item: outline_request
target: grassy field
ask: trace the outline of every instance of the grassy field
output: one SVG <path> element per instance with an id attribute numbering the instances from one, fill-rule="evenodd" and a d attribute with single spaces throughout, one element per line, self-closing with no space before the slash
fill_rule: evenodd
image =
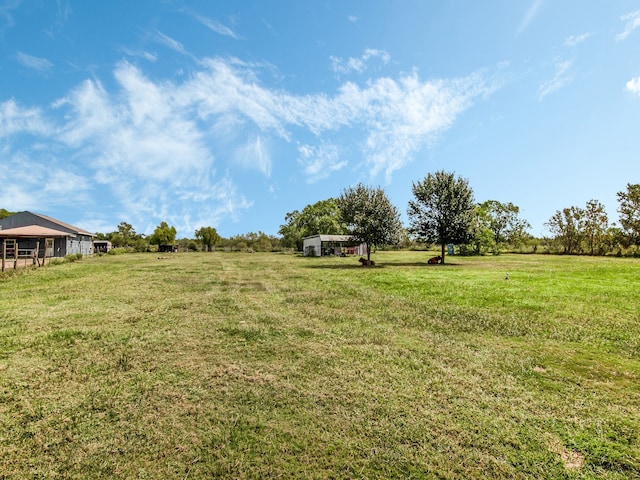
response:
<path id="1" fill-rule="evenodd" d="M 426 252 L 379 252 L 373 256 L 379 266 L 362 269 L 354 258 L 304 258 L 292 255 L 211 253 L 174 254 L 161 259 L 152 254 L 105 256 L 0 277 L 0 478 L 387 478 L 640 478 L 640 260 L 526 255 L 474 258 L 448 257 L 449 265 L 426 266 Z"/>

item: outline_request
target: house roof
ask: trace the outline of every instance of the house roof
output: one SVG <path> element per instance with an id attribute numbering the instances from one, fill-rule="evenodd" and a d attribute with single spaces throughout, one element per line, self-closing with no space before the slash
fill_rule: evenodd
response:
<path id="1" fill-rule="evenodd" d="M 44 219 L 54 223 L 70 230 L 72 230 L 79 234 L 83 235 L 94 236 L 94 234 L 85 230 L 67 223 L 65 223 L 52 217 L 40 214 L 29 212 L 36 216 Z"/>
<path id="2" fill-rule="evenodd" d="M 0 229 L 0 237 L 5 238 L 42 238 L 63 237 L 67 237 L 71 235 L 70 233 L 60 231 L 36 225 L 31 225 L 29 226 L 19 227 L 7 229 Z"/>

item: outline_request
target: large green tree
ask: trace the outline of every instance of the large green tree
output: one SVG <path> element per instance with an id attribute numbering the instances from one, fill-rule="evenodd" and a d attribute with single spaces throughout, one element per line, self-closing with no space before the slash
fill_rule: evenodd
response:
<path id="1" fill-rule="evenodd" d="M 402 231 L 402 226 L 397 208 L 391 203 L 383 189 L 366 186 L 361 183 L 356 186 L 348 188 L 343 191 L 338 201 L 342 220 L 345 224 L 348 234 L 356 241 L 367 244 L 367 259 L 370 260 L 371 248 L 379 246 L 395 244 L 399 241 Z"/>
<path id="2" fill-rule="evenodd" d="M 441 244 L 441 250 L 442 264 L 445 260 L 445 246 L 450 243 L 455 244 L 468 244 L 472 238 L 471 228 L 474 220 L 475 203 L 472 190 L 467 180 L 457 177 L 453 173 L 442 171 L 428 174 L 422 181 L 414 183 L 412 188 L 414 199 L 409 202 L 407 213 L 410 221 L 410 232 L 420 242 Z"/>
<path id="3" fill-rule="evenodd" d="M 210 252 L 213 251 L 214 246 L 219 243 L 221 239 L 214 227 L 206 226 L 208 227 L 202 227 L 195 231 L 195 238 L 201 242 L 204 247 Z"/>
<path id="4" fill-rule="evenodd" d="M 169 226 L 164 220 L 155 228 L 154 232 L 150 238 L 150 243 L 157 245 L 163 245 L 174 244 L 177 232 L 174 226 Z"/>
<path id="5" fill-rule="evenodd" d="M 520 208 L 510 202 L 504 203 L 494 200 L 489 200 L 479 204 L 482 219 L 486 222 L 487 228 L 491 231 L 493 239 L 493 252 L 499 255 L 501 247 L 504 243 L 509 243 L 516 244 L 526 235 L 526 230 L 530 228 L 530 224 L 525 220 L 519 217 Z"/>
<path id="6" fill-rule="evenodd" d="M 627 184 L 627 190 L 616 193 L 619 202 L 620 224 L 625 231 L 631 238 L 631 243 L 640 244 L 640 184 Z"/>
<path id="7" fill-rule="evenodd" d="M 338 200 L 334 198 L 329 198 L 306 206 L 302 211 L 295 210 L 286 214 L 285 219 L 286 223 L 280 226 L 279 234 L 282 235 L 284 244 L 290 247 L 294 247 L 298 250 L 302 250 L 302 240 L 304 237 L 318 234 L 340 234 L 345 233 L 345 226 L 342 220 Z"/>

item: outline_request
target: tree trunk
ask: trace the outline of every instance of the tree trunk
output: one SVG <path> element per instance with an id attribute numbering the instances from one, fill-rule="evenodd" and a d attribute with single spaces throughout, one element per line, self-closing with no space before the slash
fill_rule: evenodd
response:
<path id="1" fill-rule="evenodd" d="M 370 261 L 370 258 L 371 250 L 370 246 L 367 242 L 366 246 L 367 244 L 367 260 Z"/>
<path id="2" fill-rule="evenodd" d="M 442 257 L 441 263 L 444 264 L 445 262 L 445 245 L 443 242 L 441 245 L 441 259 Z"/>

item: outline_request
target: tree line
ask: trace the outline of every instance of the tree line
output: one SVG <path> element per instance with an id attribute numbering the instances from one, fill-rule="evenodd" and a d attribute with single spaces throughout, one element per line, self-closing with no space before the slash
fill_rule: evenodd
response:
<path id="1" fill-rule="evenodd" d="M 115 231 L 106 233 L 97 232 L 94 239 L 111 241 L 112 247 L 112 253 L 141 252 L 156 251 L 160 245 L 178 246 L 181 251 L 213 251 L 217 249 L 222 249 L 232 251 L 258 251 L 265 252 L 276 251 L 282 249 L 282 243 L 280 238 L 268 235 L 263 232 L 251 232 L 226 238 L 220 236 L 215 228 L 210 226 L 202 227 L 194 232 L 194 237 L 177 239 L 177 231 L 174 227 L 163 221 L 156 227 L 152 235 L 138 234 L 132 225 L 126 222 L 121 222 Z"/>
<path id="2" fill-rule="evenodd" d="M 537 252 L 539 246 L 552 253 L 603 255 L 612 253 L 637 255 L 640 242 L 640 184 L 628 184 L 626 191 L 618 192 L 620 225 L 610 224 L 604 207 L 598 200 L 590 200 L 584 208 L 570 207 L 557 211 L 545 224 L 551 233 L 552 237 L 536 238 L 529 233 L 530 224 L 520 216 L 520 208 L 511 202 L 505 203 L 493 200 L 476 203 L 468 180 L 457 177 L 452 172 L 438 171 L 411 185 L 413 196 L 407 207 L 409 227 L 401 226 L 398 210 L 390 202 L 382 189 L 361 185 L 345 189 L 338 198 L 330 198 L 288 213 L 279 231 L 283 245 L 302 251 L 303 237 L 319 234 L 347 234 L 371 247 L 398 245 L 406 248 L 418 244 L 431 248 L 438 245 L 443 263 L 446 254 L 445 247 L 454 243 L 458 254 L 468 255 L 499 254 L 504 250 Z"/>
<path id="3" fill-rule="evenodd" d="M 553 236 L 545 240 L 550 250 L 568 254 L 604 255 L 614 253 L 621 255 L 626 252 L 637 255 L 640 242 L 640 184 L 627 184 L 626 191 L 617 192 L 619 220 L 619 226 L 615 222 L 610 224 L 608 216 L 604 206 L 597 200 L 593 199 L 588 201 L 584 208 L 576 206 L 567 207 L 557 211 L 549 220 L 546 225 Z"/>
<path id="4" fill-rule="evenodd" d="M 281 251 L 286 249 L 302 251 L 304 237 L 320 234 L 347 234 L 368 246 L 369 256 L 372 249 L 393 246 L 404 248 L 432 248 L 438 245 L 444 262 L 447 245 L 455 244 L 457 254 L 469 255 L 498 254 L 505 250 L 538 252 L 538 246 L 550 253 L 599 255 L 640 255 L 640 184 L 627 184 L 625 191 L 617 192 L 619 224 L 611 223 L 604 206 L 596 199 L 589 200 L 584 207 L 570 206 L 557 211 L 545 224 L 552 236 L 535 239 L 529 232 L 530 224 L 521 217 L 519 206 L 491 199 L 477 204 L 468 180 L 442 170 L 429 174 L 423 179 L 412 184 L 412 197 L 407 207 L 408 227 L 402 225 L 398 209 L 392 204 L 382 188 L 360 184 L 344 189 L 339 197 L 322 200 L 286 214 L 277 237 L 260 231 L 222 238 L 212 226 L 204 226 L 195 231 L 193 238 L 176 239 L 177 229 L 163 220 L 150 235 L 139 234 L 128 222 L 121 222 L 112 233 L 96 233 L 95 240 L 109 240 L 116 251 L 152 251 L 163 245 L 179 245 L 182 250 Z M 1 208 L 0 219 L 15 213 Z"/>

